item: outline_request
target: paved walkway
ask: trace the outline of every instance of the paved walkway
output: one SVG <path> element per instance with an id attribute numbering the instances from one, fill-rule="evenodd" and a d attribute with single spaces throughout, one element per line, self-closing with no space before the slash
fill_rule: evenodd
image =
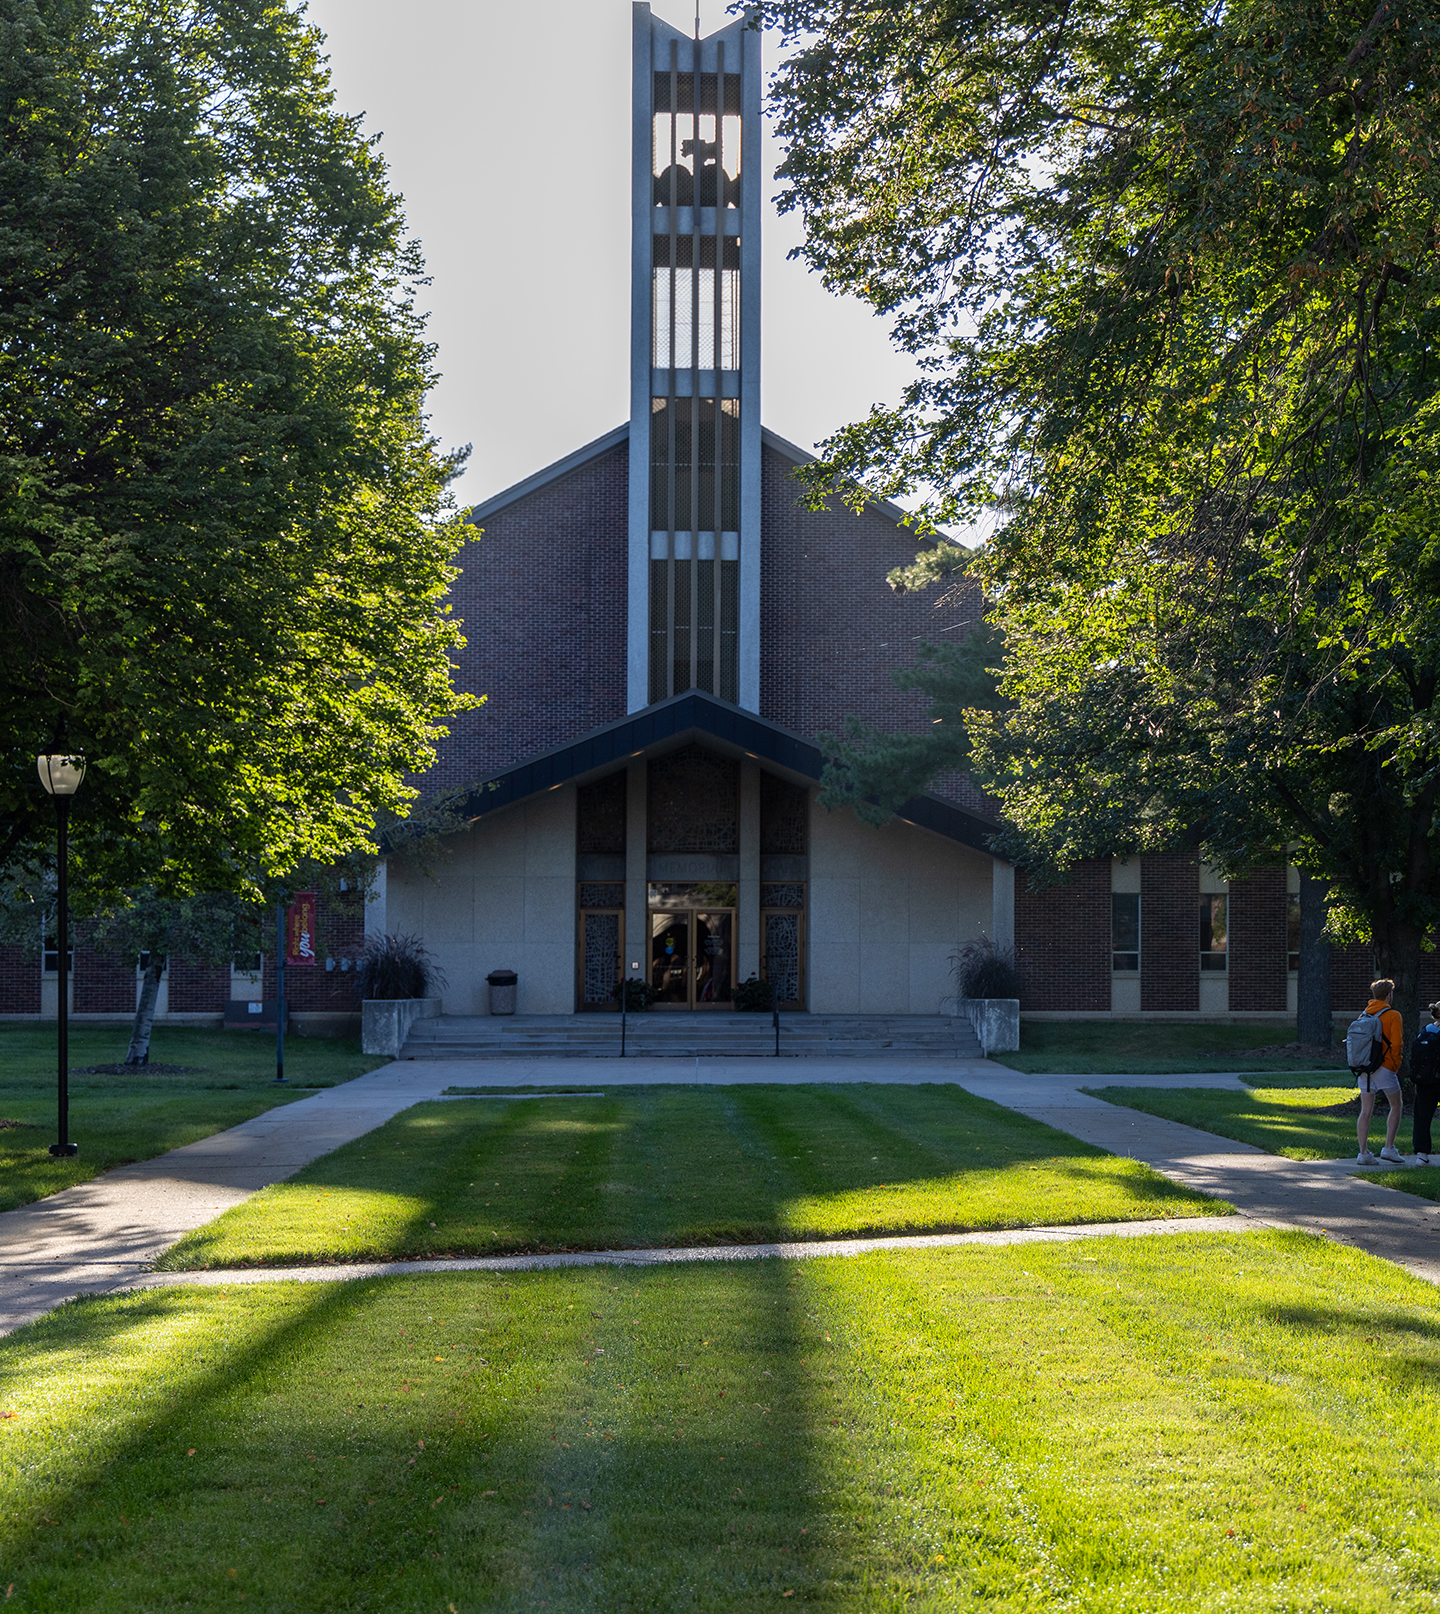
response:
<path id="1" fill-rule="evenodd" d="M 1080 1085 L 1229 1086 L 1232 1076 L 1025 1077 L 988 1062 L 837 1062 L 740 1059 L 597 1061 L 507 1060 L 503 1071 L 473 1062 L 401 1061 L 148 1162 L 125 1167 L 21 1209 L 0 1214 L 0 1335 L 76 1295 L 158 1283 L 272 1281 L 283 1275 L 330 1281 L 350 1272 L 338 1267 L 195 1274 L 148 1274 L 150 1263 L 181 1235 L 419 1101 L 440 1097 L 449 1085 L 560 1086 L 583 1094 L 631 1083 L 850 1082 L 923 1083 L 949 1080 L 1107 1150 L 1146 1161 L 1169 1176 L 1229 1201 L 1255 1226 L 1304 1226 L 1394 1261 L 1432 1282 L 1440 1282 L 1440 1207 L 1353 1179 L 1354 1162 L 1292 1162 L 1164 1120 L 1103 1103 L 1077 1091 Z M 906 1247 L 915 1241 L 858 1240 L 807 1246 L 748 1246 L 730 1250 L 589 1253 L 575 1258 L 508 1258 L 535 1264 L 585 1264 L 800 1253 L 838 1256 L 859 1248 Z M 1026 1237 L 1097 1236 L 1101 1228 L 1031 1229 L 1019 1234 L 937 1235 L 919 1245 L 1012 1241 Z M 354 1269 L 359 1276 L 380 1270 L 456 1270 L 457 1263 L 406 1263 Z M 1197 1230 L 1212 1223 L 1208 1219 L 1162 1224 L 1165 1231 Z M 1150 1224 L 1125 1224 L 1105 1231 L 1139 1233 Z M 474 1267 L 504 1270 L 503 1263 L 476 1261 Z"/>
<path id="2" fill-rule="evenodd" d="M 967 1233 L 884 1237 L 844 1240 L 574 1252 L 496 1257 L 338 1264 L 319 1267 L 261 1268 L 151 1273 L 132 1281 L 127 1287 L 148 1289 L 195 1284 L 220 1287 L 277 1281 L 328 1282 L 421 1274 L 474 1271 L 505 1272 L 611 1266 L 646 1266 L 772 1258 L 801 1259 L 858 1255 L 878 1251 L 1073 1242 L 1100 1237 L 1150 1237 L 1174 1234 L 1219 1232 L 1240 1234 L 1263 1230 L 1264 1224 L 1235 1216 L 1222 1216 L 1011 1229 Z"/>
<path id="3" fill-rule="evenodd" d="M 502 1060 L 406 1060 L 404 1069 L 442 1074 L 441 1086 L 543 1086 L 566 1085 L 587 1088 L 664 1083 L 681 1085 L 846 1083 L 859 1082 L 911 1085 L 929 1082 L 951 1083 L 970 1076 L 982 1077 L 1001 1068 L 986 1060 L 886 1058 L 872 1062 L 855 1056 L 834 1060 L 780 1056 L 720 1058 L 716 1057 L 546 1058 L 534 1059 L 508 1055 Z"/>
<path id="4" fill-rule="evenodd" d="M 1171 1121 L 1107 1103 L 1078 1091 L 1083 1086 L 1182 1087 L 1231 1086 L 1234 1076 L 1106 1076 L 1084 1077 L 1026 1076 L 992 1067 L 992 1073 L 961 1077 L 962 1086 L 1108 1151 L 1146 1162 L 1169 1177 L 1232 1203 L 1243 1216 L 1269 1226 L 1303 1227 L 1393 1261 L 1433 1283 L 1440 1283 L 1440 1205 L 1358 1179 L 1354 1157 L 1336 1161 L 1293 1161 Z M 1383 1121 L 1372 1129 L 1372 1149 L 1383 1141 Z"/>
<path id="5" fill-rule="evenodd" d="M 184 1233 L 202 1225 L 265 1186 L 288 1177 L 310 1161 L 367 1132 L 418 1101 L 436 1096 L 445 1083 L 423 1066 L 393 1064 L 351 1082 L 271 1110 L 240 1125 L 151 1160 L 123 1167 L 24 1207 L 0 1214 L 0 1335 L 78 1294 L 102 1292 L 128 1284 Z"/>

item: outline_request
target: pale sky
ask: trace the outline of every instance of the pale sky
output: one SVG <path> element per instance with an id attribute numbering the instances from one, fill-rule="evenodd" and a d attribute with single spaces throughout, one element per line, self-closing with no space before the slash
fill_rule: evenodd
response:
<path id="1" fill-rule="evenodd" d="M 447 448 L 471 442 L 474 454 L 457 494 L 465 505 L 480 501 L 623 422 L 628 408 L 628 325 L 631 0 L 323 0 L 309 0 L 308 17 L 325 32 L 337 101 L 344 111 L 364 114 L 366 132 L 383 132 L 381 147 L 433 279 L 424 300 L 443 378 L 430 398 L 431 426 Z M 795 217 L 775 214 L 773 173 L 782 154 L 766 128 L 762 410 L 765 425 L 808 450 L 831 431 L 898 395 L 913 368 L 890 347 L 885 327 L 858 303 L 833 297 L 786 252 L 801 238 Z M 690 33 L 694 1 L 661 2 L 655 14 Z M 722 0 L 701 0 L 701 32 L 708 35 L 727 21 Z M 779 62 L 778 41 L 767 35 L 763 56 L 767 75 Z"/>

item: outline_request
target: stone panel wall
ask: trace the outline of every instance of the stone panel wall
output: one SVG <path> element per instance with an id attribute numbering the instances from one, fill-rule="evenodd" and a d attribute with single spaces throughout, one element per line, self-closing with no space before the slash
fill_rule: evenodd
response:
<path id="1" fill-rule="evenodd" d="M 993 914 L 991 857 L 895 819 L 879 830 L 861 823 L 849 809 L 811 814 L 807 929 L 808 1009 L 821 1014 L 935 1014 L 954 990 L 950 959 L 961 945 L 990 930 Z"/>

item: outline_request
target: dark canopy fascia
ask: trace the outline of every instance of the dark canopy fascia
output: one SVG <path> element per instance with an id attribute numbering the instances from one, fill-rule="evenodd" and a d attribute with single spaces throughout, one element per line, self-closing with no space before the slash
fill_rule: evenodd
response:
<path id="1" fill-rule="evenodd" d="M 693 690 L 648 707 L 569 744 L 519 763 L 446 803 L 463 819 L 474 820 L 585 776 L 598 774 L 663 742 L 710 738 L 738 749 L 752 757 L 819 784 L 825 759 L 817 746 L 745 710 Z M 992 856 L 987 840 L 1000 828 L 993 821 L 927 794 L 908 799 L 895 813 L 900 819 Z"/>

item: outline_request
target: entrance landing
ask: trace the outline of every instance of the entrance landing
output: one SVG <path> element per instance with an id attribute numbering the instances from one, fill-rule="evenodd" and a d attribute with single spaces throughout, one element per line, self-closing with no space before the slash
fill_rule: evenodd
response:
<path id="1" fill-rule="evenodd" d="M 415 1022 L 399 1057 L 403 1060 L 482 1060 L 498 1058 L 617 1058 L 621 1049 L 621 1016 L 613 1013 L 542 1016 L 444 1016 Z M 935 1015 L 873 1016 L 830 1016 L 781 1013 L 779 1047 L 782 1059 L 954 1062 L 981 1059 L 981 1051 L 968 1022 Z M 773 1058 L 777 1046 L 771 1014 L 652 1010 L 627 1016 L 626 1056 L 649 1058 Z"/>

